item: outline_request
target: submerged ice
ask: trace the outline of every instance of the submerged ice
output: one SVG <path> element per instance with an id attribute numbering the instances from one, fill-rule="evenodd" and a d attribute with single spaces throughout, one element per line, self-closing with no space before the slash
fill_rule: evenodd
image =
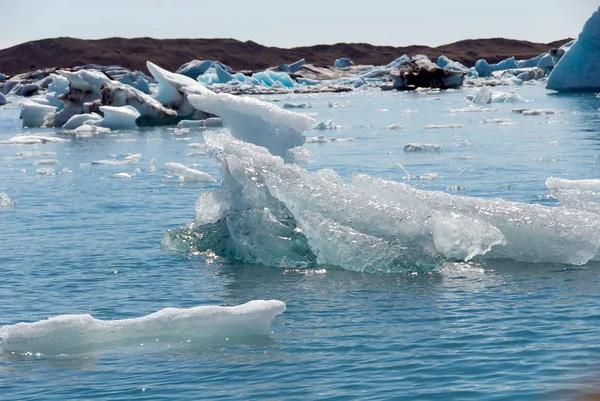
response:
<path id="1" fill-rule="evenodd" d="M 200 306 L 187 309 L 167 308 L 143 317 L 119 320 L 98 320 L 88 314 L 78 315 L 63 315 L 32 323 L 20 323 L 0 327 L 0 354 L 21 353 L 37 353 L 51 356 L 67 354 L 87 353 L 109 348 L 139 345 L 145 343 L 157 345 L 176 345 L 182 343 L 187 347 L 248 341 L 258 337 L 269 337 L 271 321 L 286 310 L 285 302 L 273 300 L 266 301 L 256 300 L 237 306 L 224 307 L 220 306 Z"/>

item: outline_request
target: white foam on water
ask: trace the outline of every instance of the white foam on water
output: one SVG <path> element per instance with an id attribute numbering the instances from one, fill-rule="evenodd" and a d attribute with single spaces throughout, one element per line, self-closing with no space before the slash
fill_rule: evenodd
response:
<path id="1" fill-rule="evenodd" d="M 59 161 L 55 159 L 42 159 L 40 160 L 36 160 L 38 161 L 34 162 L 34 165 L 38 166 L 49 165 L 55 165 L 59 163 Z"/>
<path id="2" fill-rule="evenodd" d="M 410 144 L 406 144 L 403 148 L 404 152 L 438 152 L 438 153 L 443 151 L 443 146 L 436 144 L 430 144 L 412 143 L 408 143 Z"/>
<path id="3" fill-rule="evenodd" d="M 257 337 L 269 337 L 271 321 L 286 310 L 285 303 L 275 300 L 256 300 L 237 306 L 200 306 L 187 309 L 167 308 L 143 317 L 119 320 L 99 320 L 88 314 L 58 316 L 32 323 L 20 323 L 0 327 L 0 354 L 21 353 L 39 353 L 45 355 L 55 355 L 84 353 L 124 346 L 138 346 L 143 343 L 162 344 L 184 344 L 190 347 L 216 343 L 226 343 L 239 342 Z"/>
<path id="4" fill-rule="evenodd" d="M 93 161 L 90 163 L 93 165 L 126 165 L 137 164 L 141 160 L 142 156 L 141 154 L 129 154 L 121 159 L 112 159 L 108 160 L 108 159 Z"/>

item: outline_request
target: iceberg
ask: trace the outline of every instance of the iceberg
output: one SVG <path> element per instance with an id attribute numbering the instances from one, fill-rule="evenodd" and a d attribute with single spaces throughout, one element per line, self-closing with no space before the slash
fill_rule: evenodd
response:
<path id="1" fill-rule="evenodd" d="M 4 105 L 8 102 L 3 94 L 0 91 L 0 106 Z"/>
<path id="2" fill-rule="evenodd" d="M 196 203 L 196 219 L 184 227 L 166 232 L 161 242 L 168 249 L 195 253 L 210 252 L 237 262 L 291 268 L 304 268 L 322 265 L 332 265 L 354 271 L 383 272 L 439 268 L 445 261 L 504 259 L 533 263 L 551 263 L 582 265 L 599 256 L 600 227 L 597 223 L 598 215 L 591 209 L 556 207 L 453 195 L 444 192 L 420 190 L 409 185 L 358 174 L 354 175 L 351 182 L 346 182 L 332 170 L 309 172 L 297 164 L 285 164 L 283 159 L 269 153 L 267 149 L 221 134 L 206 132 L 205 142 L 220 165 L 222 180 L 220 187 L 202 193 Z"/>
<path id="3" fill-rule="evenodd" d="M 0 327 L 0 354 L 30 353 L 50 356 L 86 353 L 117 347 L 148 345 L 169 347 L 174 346 L 197 347 L 208 345 L 242 342 L 260 338 L 269 338 L 272 320 L 286 310 L 285 303 L 275 300 L 256 300 L 237 306 L 200 306 L 187 309 L 167 308 L 143 317 L 118 320 L 99 320 L 88 314 L 74 315 L 62 315 L 32 323 L 19 323 Z"/>
<path id="4" fill-rule="evenodd" d="M 103 114 L 103 118 L 100 120 L 89 120 L 85 123 L 89 125 L 95 125 L 113 130 L 130 130 L 137 129 L 136 120 L 141 115 L 134 107 L 130 106 L 112 107 L 114 106 L 100 106 L 100 110 Z"/>
<path id="5" fill-rule="evenodd" d="M 510 69 L 515 69 L 520 68 L 514 57 L 512 57 L 495 64 L 489 64 L 486 59 L 481 59 L 477 61 L 475 65 L 475 69 L 480 77 L 491 77 L 493 72 L 498 71 Z"/>
<path id="6" fill-rule="evenodd" d="M 389 75 L 393 78 L 393 88 L 399 89 L 422 88 L 420 87 L 446 89 L 459 87 L 463 84 L 465 72 L 441 68 L 432 62 L 425 56 L 418 55 L 411 59 L 409 63 L 404 63 L 399 67 L 394 67 Z"/>
<path id="7" fill-rule="evenodd" d="M 346 68 L 354 65 L 354 62 L 347 58 L 340 58 L 335 60 L 334 65 L 335 68 Z"/>
<path id="8" fill-rule="evenodd" d="M 576 41 L 562 57 L 549 76 L 546 87 L 551 90 L 562 92 L 589 91 L 596 91 L 600 90 L 600 70 L 598 66 L 600 59 L 600 7 L 589 19 L 584 26 L 582 31 Z"/>
<path id="9" fill-rule="evenodd" d="M 208 132 L 204 134 L 206 144 L 216 152 L 223 178 L 220 188 L 202 193 L 196 204 L 196 220 L 183 228 L 169 231 L 163 236 L 162 245 L 172 250 L 199 252 L 214 252 L 218 255 L 242 262 L 282 267 L 311 267 L 323 264 L 329 264 L 356 271 L 385 272 L 436 267 L 448 259 L 467 260 L 490 251 L 493 246 L 504 243 L 504 238 L 498 229 L 479 219 L 470 218 L 456 213 L 438 213 L 430 208 L 413 209 L 394 202 L 383 201 L 372 195 L 359 191 L 356 185 L 345 183 L 332 169 L 311 173 L 296 164 L 285 164 L 281 158 L 271 154 L 264 148 L 223 135 Z M 367 250 L 377 253 L 368 258 L 373 262 L 365 265 Z"/>
<path id="10" fill-rule="evenodd" d="M 291 64 L 282 64 L 277 67 L 269 69 L 272 70 L 289 73 L 295 73 L 299 71 L 302 66 L 306 65 L 306 63 L 305 59 L 301 59 Z"/>
<path id="11" fill-rule="evenodd" d="M 193 94 L 189 96 L 189 100 L 192 105 L 200 110 L 216 115 L 222 119 L 224 127 L 229 129 L 233 136 L 247 142 L 266 147 L 274 155 L 285 157 L 288 149 L 303 145 L 306 139 L 303 132 L 309 129 L 314 123 L 314 119 L 310 116 L 285 110 L 275 105 L 254 98 L 235 96 L 227 94 L 218 94 L 208 90 L 201 94 Z"/>
<path id="12" fill-rule="evenodd" d="M 464 72 L 470 74 L 471 74 L 471 69 L 463 65 L 462 63 L 454 61 L 450 59 L 444 55 L 442 55 L 438 57 L 437 64 L 440 68 L 458 71 Z"/>
<path id="13" fill-rule="evenodd" d="M 550 207 L 506 201 L 501 199 L 489 199 L 452 195 L 443 192 L 419 190 L 408 185 L 374 178 L 364 175 L 358 175 L 353 178 L 356 188 L 360 191 L 378 196 L 385 200 L 392 200 L 414 208 L 430 207 L 439 212 L 456 213 L 485 221 L 500 230 L 506 240 L 505 244 L 493 247 L 483 258 L 499 258 L 534 263 L 558 263 L 574 265 L 583 265 L 597 256 L 600 243 L 600 226 L 596 223 L 597 215 L 581 210 Z"/>
<path id="14" fill-rule="evenodd" d="M 41 104 L 27 100 L 22 105 L 20 117 L 22 119 L 22 123 L 23 127 L 27 127 L 31 128 L 44 126 L 46 123 L 46 117 L 53 116 L 57 109 L 55 107 Z"/>
<path id="15" fill-rule="evenodd" d="M 86 106 L 85 110 L 89 112 L 93 111 L 100 112 L 102 105 L 113 107 L 133 107 L 139 114 L 136 123 L 140 126 L 152 126 L 170 124 L 177 122 L 180 118 L 177 111 L 166 107 L 157 100 L 130 86 L 114 81 L 103 84 L 101 91 L 101 99 Z M 194 114 L 196 112 L 191 110 L 190 114 Z"/>

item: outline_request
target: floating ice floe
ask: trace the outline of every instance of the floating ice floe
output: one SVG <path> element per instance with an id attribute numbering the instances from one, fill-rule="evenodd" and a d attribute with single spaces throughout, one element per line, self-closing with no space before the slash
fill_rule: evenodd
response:
<path id="1" fill-rule="evenodd" d="M 181 181 L 190 182 L 216 182 L 216 180 L 210 175 L 201 171 L 186 166 L 180 163 L 170 162 L 166 162 L 165 166 L 168 172 L 172 174 L 177 175 Z"/>
<path id="2" fill-rule="evenodd" d="M 32 323 L 19 323 L 0 327 L 0 354 L 40 354 L 48 356 L 88 353 L 111 348 L 128 346 L 187 347 L 200 347 L 208 345 L 238 343 L 255 339 L 269 337 L 271 323 L 275 317 L 285 312 L 285 303 L 274 300 L 265 301 L 257 300 L 237 306 L 200 306 L 187 309 L 167 308 L 143 317 L 118 320 L 98 320 L 88 314 L 74 315 L 62 315 Z"/>
<path id="3" fill-rule="evenodd" d="M 513 113 L 520 114 L 527 116 L 547 115 L 564 114 L 565 112 L 564 110 L 548 109 L 538 109 L 524 108 L 521 108 L 517 109 L 512 109 Z"/>
<path id="4" fill-rule="evenodd" d="M 549 76 L 546 86 L 549 89 L 563 92 L 584 91 L 596 91 L 600 90 L 600 77 L 598 65 L 600 58 L 600 7 L 589 19 L 584 26 L 582 31 L 576 41 L 562 57 Z"/>
<path id="5" fill-rule="evenodd" d="M 443 147 L 441 145 L 435 144 L 410 143 L 405 145 L 403 149 L 405 153 L 406 152 L 441 152 L 443 151 Z"/>
<path id="6" fill-rule="evenodd" d="M 11 208 L 17 205 L 17 202 L 11 199 L 6 193 L 0 192 L 0 210 L 2 209 L 6 209 Z"/>
<path id="7" fill-rule="evenodd" d="M 477 72 L 479 77 L 488 77 L 492 76 L 492 72 L 499 71 L 510 69 L 515 69 L 520 68 L 516 61 L 514 57 L 512 57 L 495 64 L 490 64 L 484 59 L 478 60 L 475 64 L 475 69 Z"/>

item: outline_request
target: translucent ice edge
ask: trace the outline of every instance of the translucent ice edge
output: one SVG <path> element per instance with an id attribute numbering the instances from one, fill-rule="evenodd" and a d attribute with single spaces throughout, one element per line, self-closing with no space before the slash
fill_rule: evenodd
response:
<path id="1" fill-rule="evenodd" d="M 143 317 L 119 320 L 98 320 L 88 314 L 74 315 L 63 315 L 32 323 L 21 323 L 0 327 L 0 354 L 29 353 L 48 355 L 55 355 L 85 353 L 115 347 L 138 345 L 146 343 L 173 344 L 185 343 L 191 346 L 206 344 L 237 342 L 258 337 L 269 337 L 272 319 L 286 310 L 285 303 L 277 300 L 256 300 L 237 306 L 226 307 L 218 306 L 202 306 L 186 309 L 167 308 Z"/>

